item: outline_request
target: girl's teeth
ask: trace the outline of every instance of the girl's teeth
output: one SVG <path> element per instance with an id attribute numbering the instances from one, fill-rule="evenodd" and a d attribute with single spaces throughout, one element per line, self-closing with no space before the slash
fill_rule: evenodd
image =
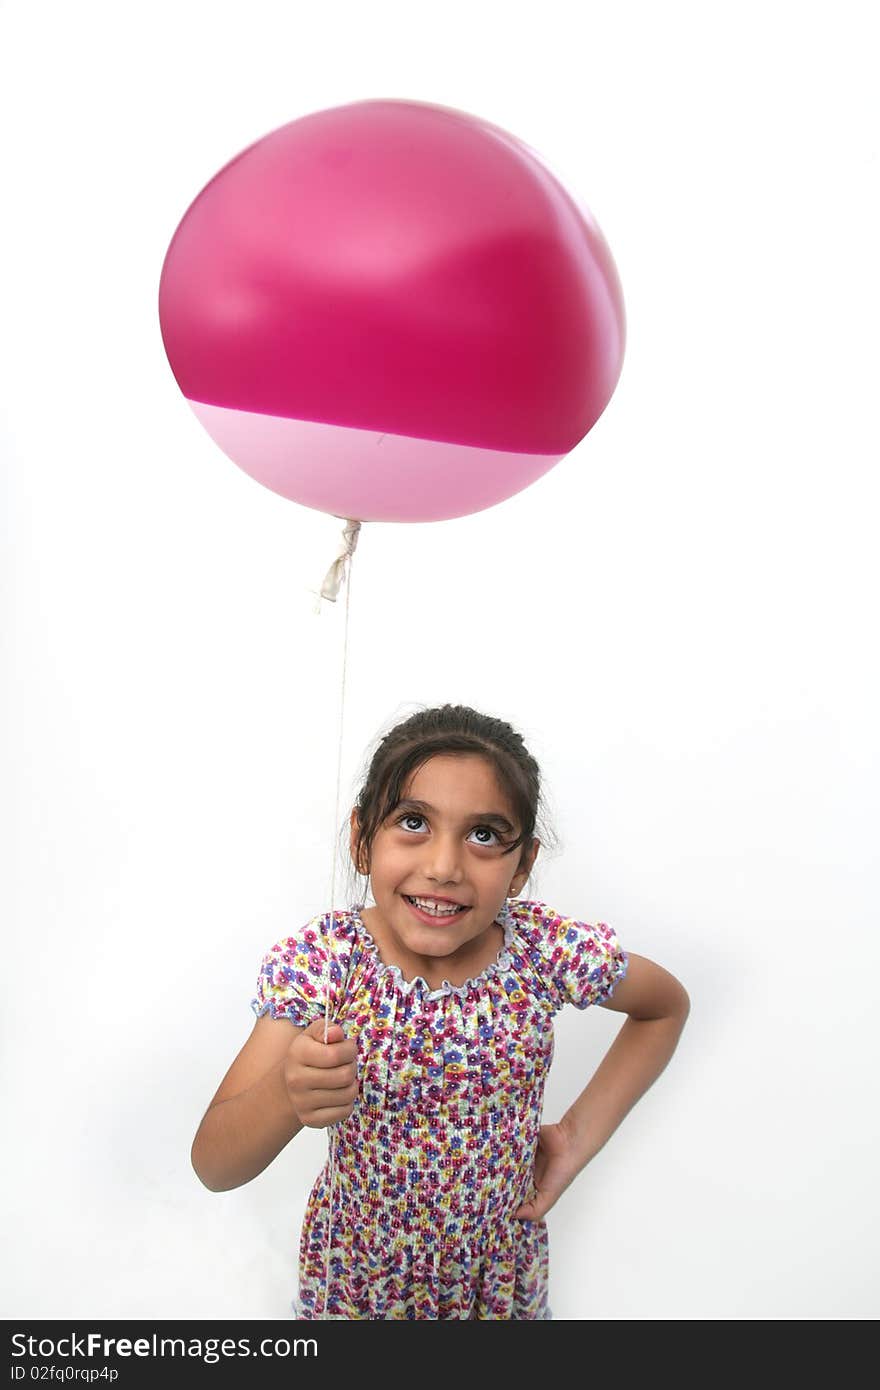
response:
<path id="1" fill-rule="evenodd" d="M 442 908 L 431 905 L 422 900 L 412 899 L 415 905 L 422 910 L 437 916 L 449 916 L 454 915 L 460 910 L 456 907 L 448 908 Z"/>

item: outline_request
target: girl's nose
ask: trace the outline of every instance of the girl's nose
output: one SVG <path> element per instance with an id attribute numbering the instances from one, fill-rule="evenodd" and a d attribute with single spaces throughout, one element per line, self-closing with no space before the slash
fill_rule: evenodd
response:
<path id="1" fill-rule="evenodd" d="M 439 836 L 434 839 L 430 850 L 426 855 L 426 877 L 437 885 L 439 891 L 443 885 L 451 885 L 459 882 L 461 878 L 458 843 L 455 839 L 443 840 Z"/>

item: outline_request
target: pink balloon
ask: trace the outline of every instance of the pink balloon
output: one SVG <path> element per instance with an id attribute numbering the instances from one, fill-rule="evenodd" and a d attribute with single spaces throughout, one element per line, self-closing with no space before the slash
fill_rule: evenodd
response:
<path id="1" fill-rule="evenodd" d="M 228 457 L 259 482 L 291 500 L 345 518 L 367 521 L 437 521 L 483 510 L 523 490 L 573 449 L 604 411 L 620 375 L 626 338 L 621 285 L 606 242 L 588 210 L 578 205 L 533 150 L 509 133 L 464 111 L 420 102 L 389 99 L 364 101 L 316 112 L 284 125 L 239 153 L 202 189 L 178 225 L 165 257 L 159 287 L 159 317 L 164 346 L 177 383 L 201 423 Z"/>

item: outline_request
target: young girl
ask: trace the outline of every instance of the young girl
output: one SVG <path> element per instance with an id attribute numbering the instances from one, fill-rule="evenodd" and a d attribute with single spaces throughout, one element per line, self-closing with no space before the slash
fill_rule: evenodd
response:
<path id="1" fill-rule="evenodd" d="M 539 900 L 519 898 L 538 854 L 539 768 L 509 724 L 464 707 L 446 705 L 415 714 L 384 736 L 350 816 L 350 852 L 357 871 L 368 876 L 375 904 L 319 914 L 268 951 L 259 970 L 253 1033 L 228 1071 L 199 1126 L 192 1149 L 193 1168 L 209 1190 L 229 1190 L 257 1176 L 302 1128 L 335 1128 L 335 1144 L 309 1195 L 300 1244 L 298 1318 L 309 1319 L 550 1319 L 546 1213 L 667 1064 L 674 1051 L 690 1007 L 684 986 L 658 964 L 623 950 L 612 927 L 568 918 Z M 553 1052 L 553 1015 L 569 1001 L 581 1010 L 594 1003 L 630 1015 L 591 1081 L 558 1122 L 542 1126 L 542 1097 Z"/>

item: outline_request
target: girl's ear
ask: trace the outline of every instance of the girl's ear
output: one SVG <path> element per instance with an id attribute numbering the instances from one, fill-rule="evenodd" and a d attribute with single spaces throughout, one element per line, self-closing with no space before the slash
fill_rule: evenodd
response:
<path id="1" fill-rule="evenodd" d="M 366 874 L 368 871 L 359 864 L 356 857 L 356 845 L 359 828 L 359 820 L 357 808 L 353 807 L 350 817 L 350 854 L 355 867 L 356 872 L 360 874 Z"/>
<path id="2" fill-rule="evenodd" d="M 531 872 L 541 844 L 537 838 L 533 838 L 530 852 L 526 860 L 524 868 L 520 870 L 513 880 L 511 887 L 511 892 L 515 894 L 521 892 Z M 522 874 L 522 882 L 517 882 Z"/>
<path id="3" fill-rule="evenodd" d="M 540 841 L 535 837 L 533 837 L 530 844 L 529 848 L 524 857 L 521 871 L 527 874 L 531 871 L 540 848 Z"/>

